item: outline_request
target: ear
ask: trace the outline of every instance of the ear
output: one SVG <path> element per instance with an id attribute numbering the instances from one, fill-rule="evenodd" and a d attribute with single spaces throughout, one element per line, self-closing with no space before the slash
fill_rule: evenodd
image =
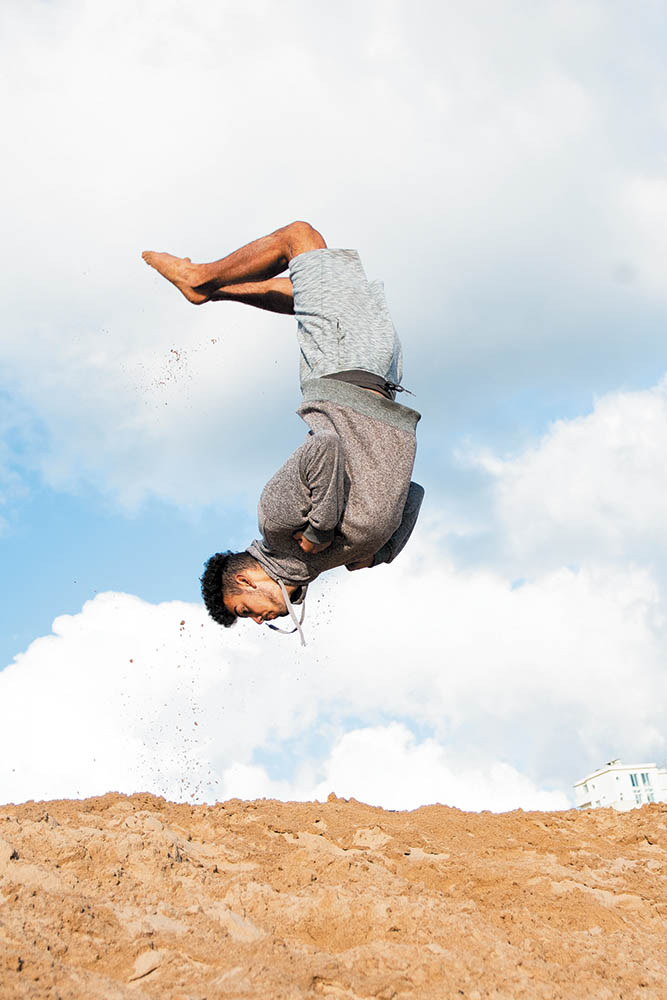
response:
<path id="1" fill-rule="evenodd" d="M 238 585 L 242 588 L 251 589 L 256 589 L 256 584 L 251 577 L 247 576 L 244 572 L 240 572 L 235 575 L 235 580 Z"/>

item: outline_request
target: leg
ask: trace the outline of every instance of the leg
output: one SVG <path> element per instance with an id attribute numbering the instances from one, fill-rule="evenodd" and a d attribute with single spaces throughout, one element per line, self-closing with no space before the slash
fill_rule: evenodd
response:
<path id="1" fill-rule="evenodd" d="M 272 278 L 284 271 L 292 257 L 309 250 L 325 248 L 326 244 L 322 236 L 306 222 L 294 222 L 237 250 L 220 260 L 206 264 L 193 264 L 190 258 L 178 258 L 170 254 L 145 251 L 142 255 L 145 261 L 176 286 L 191 303 L 200 304 L 211 299 L 217 291 L 228 286 L 258 282 Z"/>
<path id="2" fill-rule="evenodd" d="M 273 312 L 293 315 L 294 311 L 293 305 L 292 284 L 290 279 L 286 277 L 277 277 L 265 281 L 242 283 L 220 287 L 210 295 L 210 301 L 235 301 L 240 302 Z"/>

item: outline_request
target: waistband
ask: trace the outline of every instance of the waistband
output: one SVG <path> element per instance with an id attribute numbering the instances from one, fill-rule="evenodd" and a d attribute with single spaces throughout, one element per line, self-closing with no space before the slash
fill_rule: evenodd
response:
<path id="1" fill-rule="evenodd" d="M 314 403 L 320 401 L 327 401 L 343 407 L 348 407 L 364 415 L 381 421 L 403 430 L 414 433 L 421 414 L 413 409 L 345 381 L 324 377 L 306 380 L 302 385 L 304 403 Z"/>

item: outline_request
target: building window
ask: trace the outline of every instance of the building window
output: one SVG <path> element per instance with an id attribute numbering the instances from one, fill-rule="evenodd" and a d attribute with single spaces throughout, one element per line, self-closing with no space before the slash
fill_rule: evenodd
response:
<path id="1" fill-rule="evenodd" d="M 648 790 L 647 794 L 647 798 L 648 802 L 653 802 L 655 801 L 655 797 L 653 792 Z"/>
<path id="2" fill-rule="evenodd" d="M 635 801 L 637 805 L 641 805 L 641 791 L 637 789 L 634 792 Z"/>
<path id="3" fill-rule="evenodd" d="M 636 788 L 637 787 L 639 786 L 639 779 L 637 774 L 635 773 L 631 773 L 630 775 L 630 779 L 632 786 Z"/>
<path id="4" fill-rule="evenodd" d="M 642 781 L 645 786 L 650 786 L 650 777 L 649 773 L 643 772 L 641 774 Z"/>

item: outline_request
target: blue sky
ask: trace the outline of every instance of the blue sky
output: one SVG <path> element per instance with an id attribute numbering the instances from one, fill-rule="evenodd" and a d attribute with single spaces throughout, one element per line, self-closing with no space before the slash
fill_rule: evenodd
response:
<path id="1" fill-rule="evenodd" d="M 601 2 L 528 2 L 309 4 L 123 3 L 108 9 L 92 1 L 3 4 L 0 48 L 12 95 L 3 110 L 3 213 L 12 236 L 3 251 L 3 364 L 0 379 L 0 514 L 5 586 L 0 681 L 5 750 L 11 766 L 0 800 L 143 788 L 177 796 L 351 794 L 397 808 L 437 800 L 472 808 L 566 805 L 572 781 L 612 756 L 664 759 L 664 533 L 667 211 L 664 6 Z M 416 475 L 428 492 L 417 536 L 395 565 L 372 574 L 336 574 L 313 589 L 306 652 L 246 624 L 224 633 L 204 617 L 197 592 L 202 563 L 214 550 L 245 546 L 255 534 L 255 502 L 261 486 L 302 439 L 293 321 L 222 303 L 194 310 L 141 262 L 141 249 L 159 249 L 210 260 L 297 217 L 313 222 L 332 246 L 358 246 L 370 277 L 381 277 L 406 354 L 405 381 L 422 413 Z"/>

